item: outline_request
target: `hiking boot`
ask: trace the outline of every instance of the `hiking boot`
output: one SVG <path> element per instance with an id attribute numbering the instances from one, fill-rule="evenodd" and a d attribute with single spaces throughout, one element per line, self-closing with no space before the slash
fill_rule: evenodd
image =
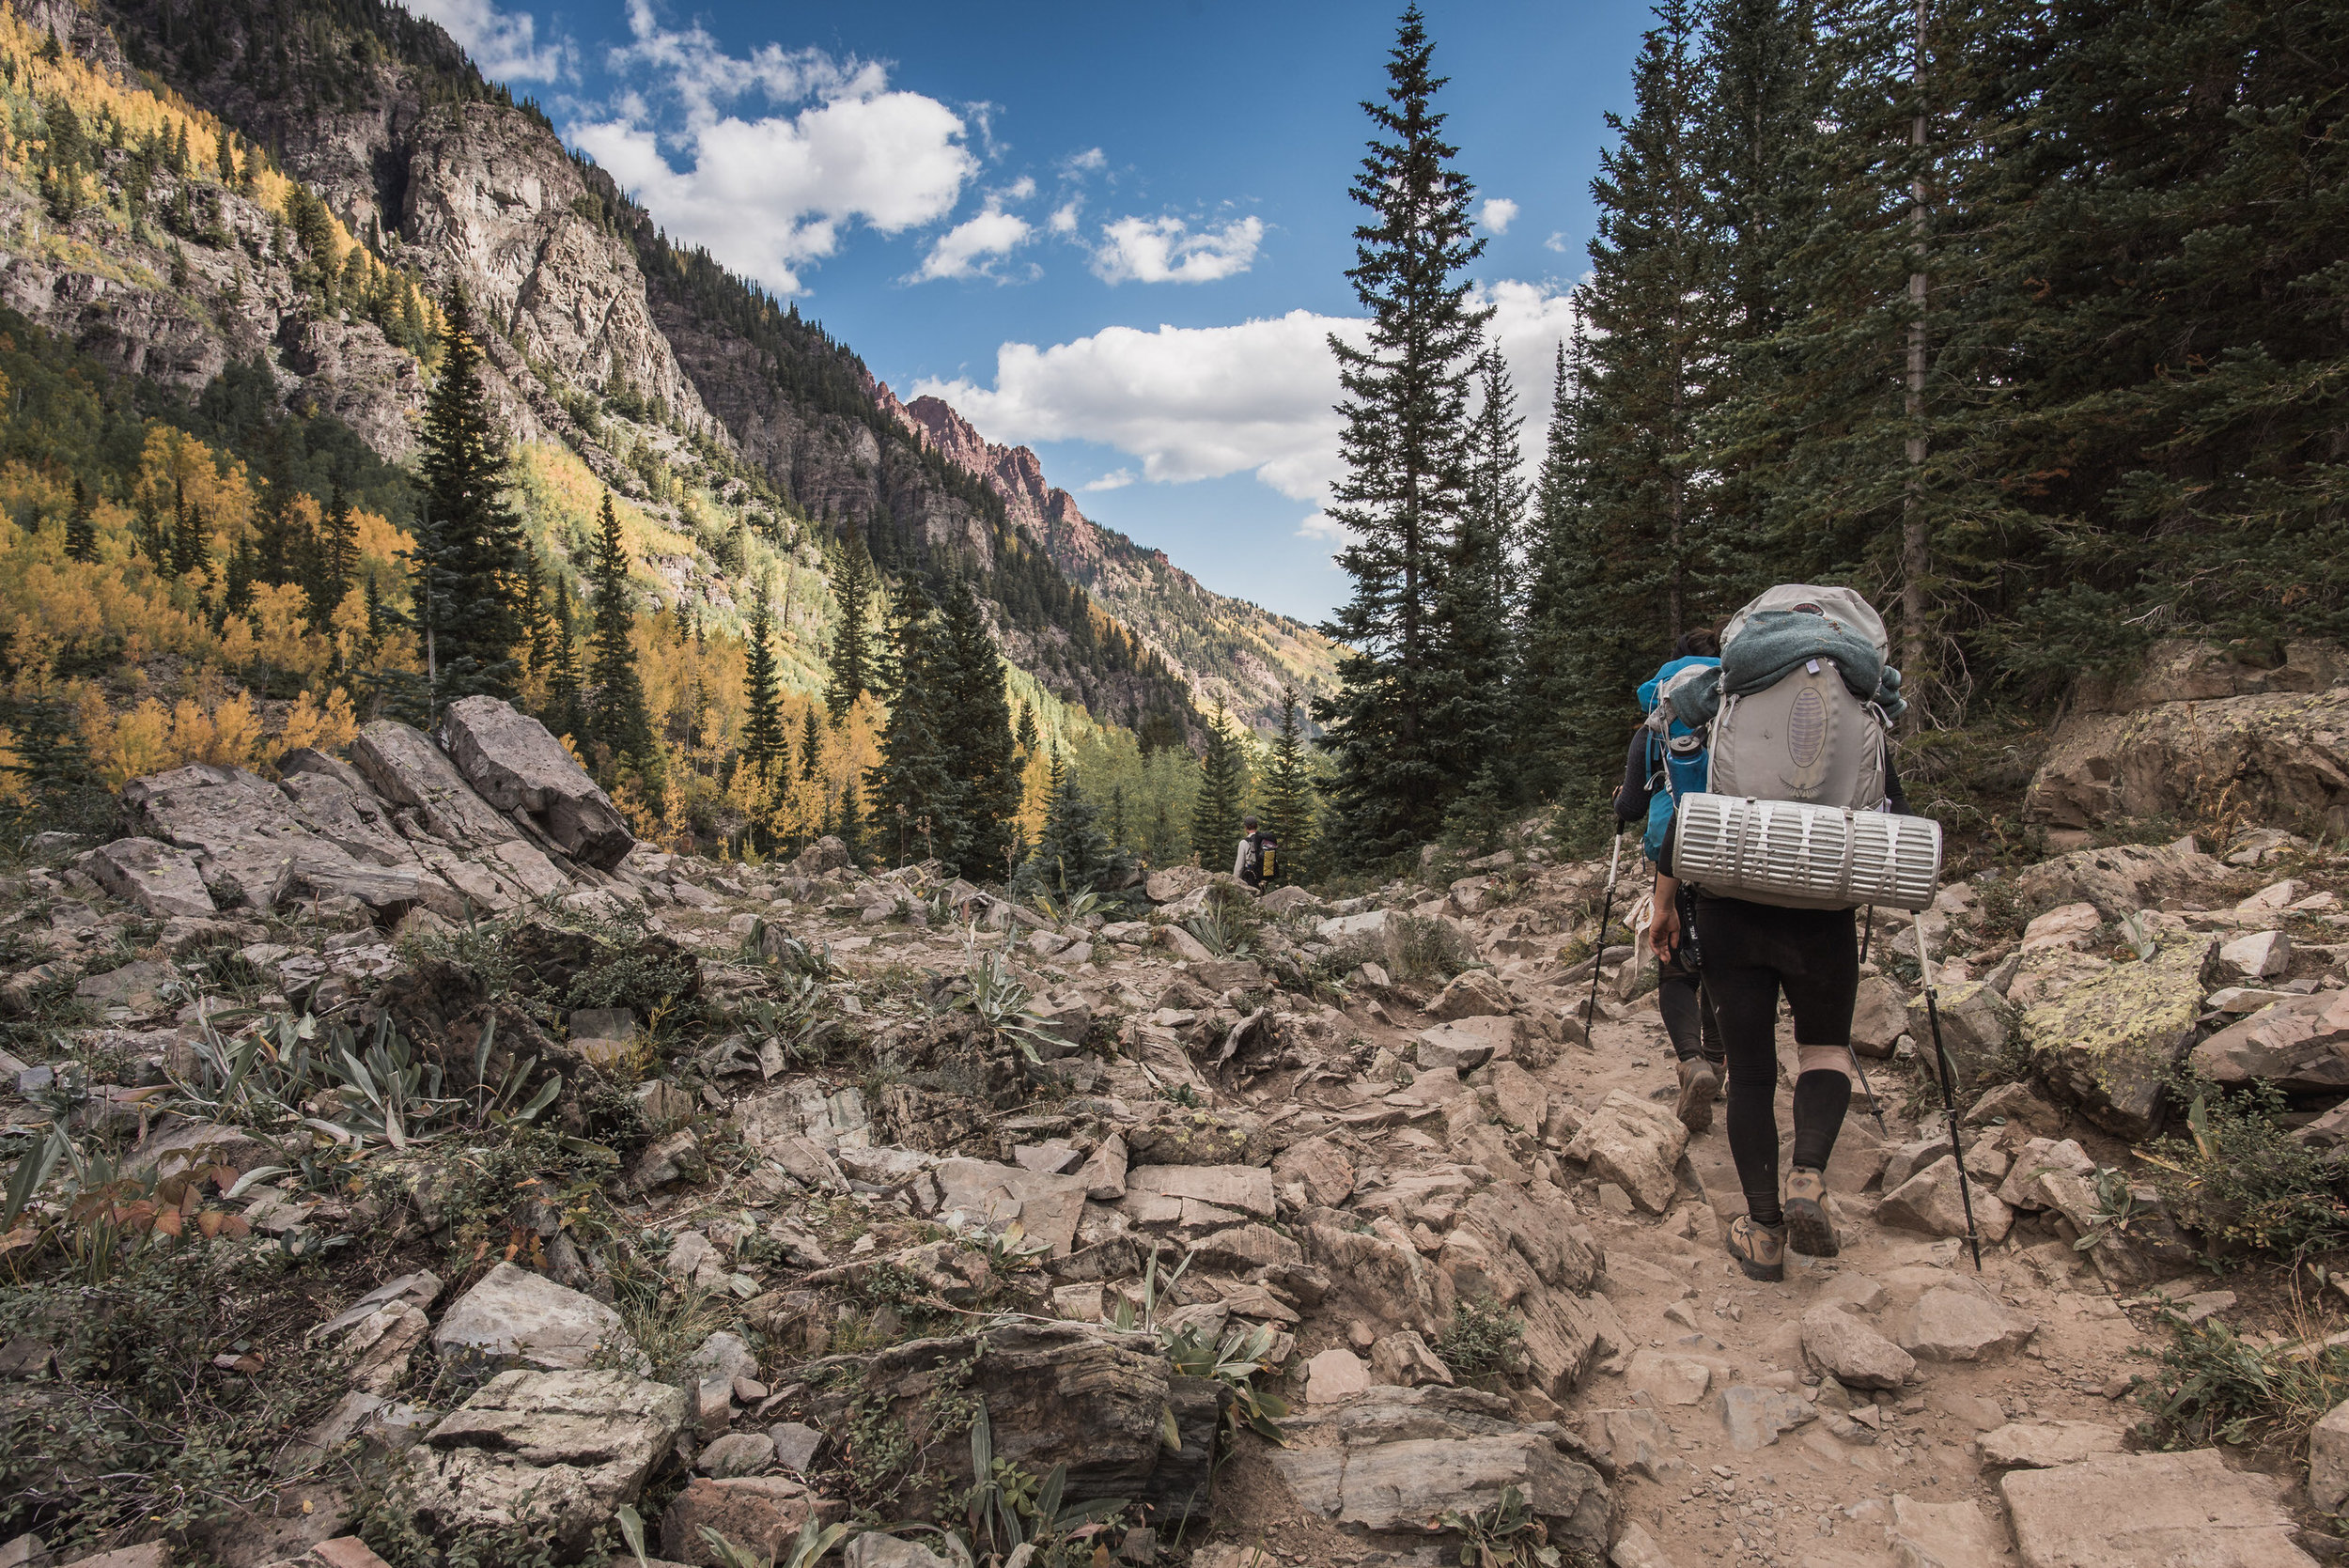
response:
<path id="1" fill-rule="evenodd" d="M 1788 1227 L 1783 1224 L 1774 1227 L 1758 1226 L 1749 1216 L 1740 1216 L 1730 1221 L 1725 1241 L 1727 1250 L 1749 1279 L 1765 1281 L 1781 1281 Z"/>
<path id="2" fill-rule="evenodd" d="M 1714 1097 L 1718 1100 L 1725 1100 L 1728 1078 L 1726 1057 L 1706 1055 L 1703 1059 L 1708 1067 L 1713 1071 L 1718 1086 Z"/>
<path id="3" fill-rule="evenodd" d="M 1787 1177 L 1783 1208 L 1787 1231 L 1787 1243 L 1794 1250 L 1814 1258 L 1835 1258 L 1839 1252 L 1839 1240 L 1826 1208 L 1826 1191 L 1822 1173 L 1817 1170 L 1797 1167 Z"/>
<path id="4" fill-rule="evenodd" d="M 1713 1108 L 1719 1087 L 1719 1079 L 1712 1063 L 1700 1057 L 1678 1061 L 1679 1093 L 1675 1114 L 1691 1135 L 1703 1134 L 1712 1126 L 1714 1113 Z"/>

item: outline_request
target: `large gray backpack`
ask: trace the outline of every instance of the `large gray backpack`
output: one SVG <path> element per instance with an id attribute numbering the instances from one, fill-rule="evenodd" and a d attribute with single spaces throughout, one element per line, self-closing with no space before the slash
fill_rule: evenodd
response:
<path id="1" fill-rule="evenodd" d="M 1888 707 L 1898 712 L 1898 676 L 1884 664 L 1889 650 L 1880 617 L 1850 589 L 1787 585 L 1771 589 L 1737 613 L 1724 630 L 1721 670 L 1691 675 L 1683 692 L 1667 691 L 1674 712 L 1712 710 L 1707 789 L 1678 800 L 1674 815 L 1674 869 L 1693 885 L 1725 896 L 1786 908 L 1846 908 L 1865 903 L 1914 909 L 1931 901 L 1940 864 L 1939 827 L 1925 817 L 1886 815 Z"/>
<path id="2" fill-rule="evenodd" d="M 1853 675 L 1873 692 L 1890 648 L 1882 620 L 1864 599 L 1848 588 L 1788 584 L 1771 588 L 1737 613 L 1723 630 L 1722 697 L 1710 733 L 1709 793 L 1871 811 L 1881 809 L 1886 800 L 1886 720 L 1875 703 L 1853 691 Z M 1771 684 L 1739 693 L 1755 668 L 1772 668 L 1770 648 L 1816 646 L 1817 637 L 1802 637 L 1797 629 L 1812 615 L 1825 619 L 1830 630 L 1872 649 L 1875 669 L 1846 671 L 1860 657 L 1857 646 L 1842 660 L 1816 651 L 1794 663 Z"/>

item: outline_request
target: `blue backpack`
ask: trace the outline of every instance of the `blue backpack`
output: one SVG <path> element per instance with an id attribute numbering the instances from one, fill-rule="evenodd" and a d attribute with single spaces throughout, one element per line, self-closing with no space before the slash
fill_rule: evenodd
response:
<path id="1" fill-rule="evenodd" d="M 1645 737 L 1648 750 L 1648 775 L 1652 789 L 1642 848 L 1649 862 L 1659 862 L 1671 831 L 1677 800 L 1682 794 L 1702 792 L 1705 789 L 1710 757 L 1705 734 L 1673 719 L 1662 733 L 1657 728 L 1657 698 L 1659 688 L 1674 675 L 1690 668 L 1719 668 L 1719 658 L 1691 657 L 1670 660 L 1637 690 L 1641 711 L 1650 717 Z"/>

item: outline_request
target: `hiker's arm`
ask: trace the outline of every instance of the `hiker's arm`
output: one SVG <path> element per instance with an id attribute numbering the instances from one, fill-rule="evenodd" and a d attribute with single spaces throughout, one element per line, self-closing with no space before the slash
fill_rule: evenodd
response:
<path id="1" fill-rule="evenodd" d="M 1615 794 L 1615 815 L 1618 832 L 1624 826 L 1646 818 L 1652 791 L 1649 781 L 1647 731 L 1643 726 L 1633 731 L 1626 754 L 1624 777 Z"/>
<path id="2" fill-rule="evenodd" d="M 1233 874 L 1235 877 L 1243 877 L 1248 865 L 1249 858 L 1249 844 L 1247 838 L 1243 837 L 1238 842 Z"/>
<path id="3" fill-rule="evenodd" d="M 1659 961 L 1669 961 L 1680 939 L 1680 917 L 1677 897 L 1678 883 L 1676 878 L 1659 870 L 1656 877 L 1652 914 L 1648 933 L 1649 946 Z"/>
<path id="4" fill-rule="evenodd" d="M 1885 756 L 1885 779 L 1888 811 L 1896 815 L 1913 815 L 1897 774 L 1892 749 L 1888 744 Z"/>

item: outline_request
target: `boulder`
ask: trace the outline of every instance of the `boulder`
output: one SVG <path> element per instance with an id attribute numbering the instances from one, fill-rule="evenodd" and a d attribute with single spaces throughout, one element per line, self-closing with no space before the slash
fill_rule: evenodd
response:
<path id="1" fill-rule="evenodd" d="M 2030 1568 L 2143 1568 L 2150 1564 L 2191 1564 L 2195 1568 L 2307 1568 L 2313 1561 L 2294 1544 L 2295 1521 L 2280 1500 L 2286 1483 L 2278 1478 L 2231 1469 L 2216 1449 L 2107 1455 L 2049 1468 L 2010 1470 L 1999 1483 L 2023 1561 Z"/>
<path id="2" fill-rule="evenodd" d="M 1284 885 L 1267 892 L 1262 897 L 1260 908 L 1268 915 L 1279 918 L 1303 913 L 1310 913 L 1327 907 L 1323 901 L 1298 885 Z"/>
<path id="3" fill-rule="evenodd" d="M 2116 816 L 2193 818 L 2216 810 L 2223 794 L 2226 808 L 2253 822 L 2321 821 L 2335 834 L 2349 827 L 2342 797 L 2349 787 L 2349 688 L 2303 693 L 2272 691 L 2203 701 L 2163 702 L 2133 713 L 2082 714 L 2059 726 L 2024 800 L 2027 817 L 2059 828 L 2088 828 Z"/>
<path id="4" fill-rule="evenodd" d="M 1367 1391 L 1372 1386 L 1370 1368 L 1351 1351 L 1341 1347 L 1334 1347 L 1318 1353 L 1305 1363 L 1305 1399 L 1311 1405 L 1329 1405 L 1349 1400 Z"/>
<path id="5" fill-rule="evenodd" d="M 522 836 L 521 831 L 482 799 L 442 750 L 426 733 L 387 719 L 368 722 L 350 745 L 353 765 L 385 804 L 411 812 L 432 836 L 459 850 L 481 849 Z"/>
<path id="6" fill-rule="evenodd" d="M 2046 1468 L 2122 1452 L 2123 1434 L 2117 1428 L 2092 1422 L 2071 1421 L 2036 1421 L 2005 1424 L 1980 1435 L 1974 1441 L 1985 1467 Z"/>
<path id="7" fill-rule="evenodd" d="M 1806 1311 L 1800 1321 L 1800 1341 L 1805 1358 L 1812 1367 L 1847 1387 L 1890 1390 L 1900 1388 L 1915 1371 L 1915 1358 L 1839 1305 L 1822 1304 Z"/>
<path id="8" fill-rule="evenodd" d="M 351 865 L 348 855 L 299 821 L 287 796 L 274 786 L 243 769 L 198 764 L 129 781 L 120 793 L 128 827 L 148 839 L 191 853 L 212 904 L 268 910 L 284 895 L 288 867 L 298 859 L 320 865 Z"/>
<path id="9" fill-rule="evenodd" d="M 1739 1384 L 1723 1390 L 1720 1403 L 1723 1424 L 1735 1451 L 1750 1452 L 1776 1443 L 1781 1434 L 1813 1419 L 1815 1409 L 1795 1391 Z"/>
<path id="10" fill-rule="evenodd" d="M 729 1433 L 715 1439 L 697 1456 L 696 1467 L 705 1474 L 720 1479 L 758 1474 L 771 1467 L 776 1458 L 776 1446 L 772 1436 L 758 1433 Z"/>
<path id="11" fill-rule="evenodd" d="M 1296 1187 L 1301 1188 L 1307 1205 L 1335 1209 L 1354 1191 L 1355 1171 L 1346 1155 L 1326 1138 L 1315 1136 L 1292 1144 L 1274 1159 L 1271 1169 L 1277 1184 L 1282 1188 Z"/>
<path id="12" fill-rule="evenodd" d="M 1361 1530 L 1424 1534 L 1446 1510 L 1472 1513 L 1492 1508 L 1511 1486 L 1548 1529 L 1548 1543 L 1569 1558 L 1602 1560 L 1609 1550 L 1611 1501 L 1605 1483 L 1565 1432 L 1519 1426 L 1505 1399 L 1479 1390 L 1439 1387 L 1376 1388 L 1331 1417 L 1339 1441 L 1331 1447 L 1273 1449 L 1266 1455 L 1300 1507 Z"/>
<path id="13" fill-rule="evenodd" d="M 831 872 L 848 869 L 853 865 L 853 860 L 844 842 L 834 835 L 825 834 L 801 851 L 792 863 L 793 875 L 800 877 L 821 877 Z"/>
<path id="14" fill-rule="evenodd" d="M 2054 947 L 2083 949 L 2094 945 L 2106 918 L 2093 903 L 2082 901 L 2058 907 L 2032 919 L 2025 928 L 2020 944 L 2021 951 L 2030 952 Z"/>
<path id="15" fill-rule="evenodd" d="M 1962 1089 L 1971 1089 L 1985 1072 L 2006 1055 L 2015 1039 L 2020 1014 L 2007 998 L 1983 981 L 1969 981 L 1936 987 L 1941 1039 L 1950 1052 Z M 1922 1051 L 1929 1053 L 1934 1037 L 1925 997 L 1921 993 L 1908 1002 L 1908 1031 Z"/>
<path id="16" fill-rule="evenodd" d="M 2046 1176 L 2092 1177 L 2096 1168 L 2093 1160 L 2077 1141 L 2032 1138 L 2017 1153 L 1997 1194 L 1999 1200 L 2014 1208 L 2039 1210 L 2061 1206 L 2044 1186 Z"/>
<path id="17" fill-rule="evenodd" d="M 2349 1400 L 2333 1406 L 2311 1429 L 2309 1454 L 2309 1483 L 2311 1501 L 2322 1514 L 2338 1516 L 2349 1501 Z"/>
<path id="18" fill-rule="evenodd" d="M 2209 902 L 2215 889 L 2227 883 L 2232 875 L 2219 862 L 2197 849 L 2189 838 L 2165 846 L 2124 845 L 2072 852 L 2023 871 L 2016 877 L 2016 893 L 2027 906 L 2046 907 L 2084 902 L 2093 905 L 2107 920 L 2118 921 L 2139 911 L 2182 901 Z"/>
<path id="19" fill-rule="evenodd" d="M 1204 963 L 1212 961 L 1213 954 L 1194 936 L 1181 925 L 1167 924 L 1155 927 L 1155 937 L 1159 945 L 1167 949 L 1178 959 L 1187 963 Z"/>
<path id="20" fill-rule="evenodd" d="M 1467 1073 L 1491 1061 L 1496 1055 L 1513 1054 L 1517 1033 L 1517 1021 L 1504 1016 L 1475 1016 L 1457 1022 L 1445 1022 L 1417 1034 L 1415 1056 L 1419 1067 Z"/>
<path id="21" fill-rule="evenodd" d="M 1626 1385 L 1634 1394 L 1644 1393 L 1657 1405 L 1690 1405 L 1702 1401 L 1711 1382 L 1712 1369 L 1706 1361 L 1690 1357 L 1670 1355 L 1647 1346 L 1634 1353 L 1626 1374 Z"/>
<path id="22" fill-rule="evenodd" d="M 1272 1172 L 1264 1168 L 1241 1166 L 1136 1166 L 1127 1172 L 1128 1194 L 1143 1193 L 1195 1202 L 1268 1219 L 1276 1213 Z"/>
<path id="23" fill-rule="evenodd" d="M 2338 1093 L 2349 1087 L 2349 991 L 2319 991 L 2279 1001 L 2219 1031 L 2192 1048 L 2189 1060 L 2195 1072 L 2223 1085 L 2239 1086 L 2256 1082 L 2271 1083 L 2287 1094 Z"/>
<path id="24" fill-rule="evenodd" d="M 635 1351 L 615 1311 L 592 1297 L 507 1262 L 497 1265 L 448 1309 L 431 1335 L 435 1350 L 449 1366 L 474 1375 L 510 1368 L 583 1369 L 599 1351 L 614 1346 L 624 1354 Z"/>
<path id="25" fill-rule="evenodd" d="M 74 997 L 102 1009 L 125 1008 L 135 1014 L 154 1013 L 162 1005 L 164 987 L 185 983 L 179 972 L 167 959 L 138 959 L 104 972 L 86 976 L 74 985 Z"/>
<path id="26" fill-rule="evenodd" d="M 533 1521 L 562 1560 L 576 1560 L 620 1505 L 633 1501 L 651 1468 L 668 1452 L 685 1424 L 686 1398 L 680 1390 L 618 1372 L 508 1372 L 499 1374 L 437 1424 L 409 1455 L 405 1474 L 415 1520 L 427 1532 L 445 1542 Z"/>
<path id="27" fill-rule="evenodd" d="M 2071 988 L 2062 997 L 2029 1010 L 2021 1030 L 2036 1075 L 2056 1097 L 2071 1102 L 2085 1117 L 2118 1136 L 2138 1141 L 2154 1134 L 2160 1123 L 2166 1081 L 2195 1043 L 2205 988 L 2204 975 L 2216 940 L 2163 932 L 2164 943 L 2150 960 L 2118 964 Z"/>
<path id="28" fill-rule="evenodd" d="M 2052 1137 L 2062 1131 L 2063 1112 L 2039 1094 L 2033 1086 L 2025 1082 L 2012 1082 L 1996 1086 L 1984 1094 L 1965 1115 L 1964 1126 L 1981 1126 L 1999 1122 L 2015 1123 L 2034 1132 Z"/>
<path id="29" fill-rule="evenodd" d="M 2014 1559 L 2007 1547 L 2004 1530 L 1972 1500 L 1931 1504 L 1897 1493 L 1892 1499 L 1890 1519 L 1884 1535 L 1898 1568 L 2011 1568 Z"/>
<path id="30" fill-rule="evenodd" d="M 933 1170 L 940 1192 L 940 1215 L 959 1214 L 970 1223 L 1002 1228 L 1017 1220 L 1027 1239 L 1047 1244 L 1051 1257 L 1066 1257 L 1071 1250 L 1088 1190 L 1087 1178 L 1080 1175 L 1057 1175 L 986 1161 L 957 1158 L 941 1161 Z"/>
<path id="31" fill-rule="evenodd" d="M 1877 1223 L 1937 1236 L 1965 1236 L 1968 1233 L 1967 1194 L 1961 1192 L 1955 1158 L 1943 1154 L 1886 1194 L 1875 1214 Z M 1977 1180 L 1971 1187 L 1970 1199 L 1974 1226 L 1985 1247 L 2002 1241 L 2012 1227 L 2013 1214 L 1989 1185 Z"/>
<path id="32" fill-rule="evenodd" d="M 1489 1081 L 1501 1121 L 1529 1135 L 1537 1135 L 1548 1116 L 1549 1092 L 1530 1073 L 1515 1062 L 1504 1060 L 1491 1064 Z"/>
<path id="33" fill-rule="evenodd" d="M 2217 951 L 2218 972 L 2238 982 L 2255 982 L 2282 976 L 2290 968 L 2294 944 L 2290 935 L 2279 930 L 2263 930 L 2245 934 L 2222 944 Z"/>
<path id="34" fill-rule="evenodd" d="M 616 867 L 637 842 L 614 805 L 543 724 L 495 697 L 473 696 L 452 703 L 443 715 L 441 732 L 455 768 L 493 808 L 530 821 L 573 859 L 605 871 Z"/>
<path id="35" fill-rule="evenodd" d="M 1407 1330 L 1383 1336 L 1372 1344 L 1370 1363 L 1379 1384 L 1405 1387 L 1417 1387 L 1429 1384 L 1451 1385 L 1454 1381 L 1453 1374 L 1417 1332 Z"/>
<path id="36" fill-rule="evenodd" d="M 918 1543 L 878 1530 L 869 1530 L 848 1541 L 841 1553 L 844 1568 L 952 1568 L 947 1560 Z"/>
<path id="37" fill-rule="evenodd" d="M 1144 880 L 1144 893 L 1154 905 L 1174 903 L 1206 886 L 1212 878 L 1209 871 L 1194 866 L 1177 865 L 1154 870 Z"/>
<path id="38" fill-rule="evenodd" d="M 1913 1306 L 1899 1312 L 1897 1339 L 1900 1345 L 1919 1359 L 1934 1361 L 1973 1361 L 1993 1358 L 2020 1348 L 2037 1329 L 2036 1322 L 1968 1288 L 1938 1284 L 1921 1293 Z"/>
<path id="39" fill-rule="evenodd" d="M 155 839 L 135 836 L 99 846 L 86 864 L 91 876 L 112 895 L 162 917 L 208 917 L 217 912 L 192 854 Z"/>
<path id="40" fill-rule="evenodd" d="M 1611 1091 L 1586 1121 L 1566 1153 L 1586 1161 L 1593 1176 L 1620 1185 L 1638 1207 L 1650 1214 L 1663 1214 L 1670 1205 L 1677 1187 L 1676 1167 L 1688 1141 L 1688 1130 L 1666 1106 L 1617 1090 Z"/>
<path id="41" fill-rule="evenodd" d="M 1427 1017 L 1439 1020 L 1502 1016 L 1515 1012 L 1515 1003 L 1498 978 L 1487 970 L 1468 970 L 1454 978 L 1424 1009 Z"/>
<path id="42" fill-rule="evenodd" d="M 1851 1029 L 1851 1045 L 1859 1054 L 1873 1058 L 1890 1058 L 1898 1040 L 1910 1030 L 1907 995 L 1894 983 L 1882 975 L 1867 975 L 1859 981 Z"/>
<path id="43" fill-rule="evenodd" d="M 803 1483 L 791 1478 L 740 1476 L 728 1478 L 696 1477 L 673 1500 L 661 1520 L 659 1547 L 663 1560 L 673 1562 L 724 1568 L 728 1561 L 701 1532 L 712 1529 L 737 1545 L 770 1560 L 788 1556 L 788 1549 L 820 1502 Z"/>

